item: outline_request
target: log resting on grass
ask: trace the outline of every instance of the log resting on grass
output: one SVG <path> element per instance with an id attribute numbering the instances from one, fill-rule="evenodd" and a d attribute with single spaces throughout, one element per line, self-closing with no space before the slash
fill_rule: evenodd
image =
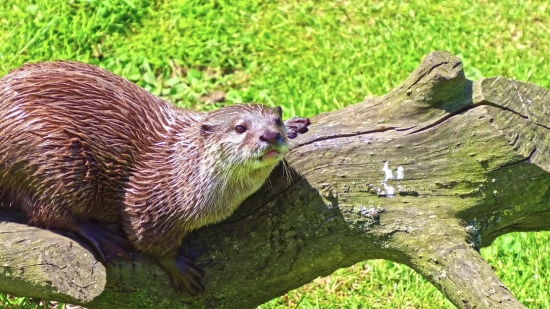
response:
<path id="1" fill-rule="evenodd" d="M 289 174 L 279 167 L 264 187 L 244 203 L 232 217 L 222 223 L 195 231 L 184 239 L 182 248 L 204 269 L 206 292 L 196 297 L 174 294 L 167 274 L 145 255 L 136 252 L 133 262 L 116 261 L 108 267 L 102 266 L 78 239 L 23 225 L 5 215 L 0 227 L 0 291 L 17 295 L 44 298 L 78 304 L 91 308 L 252 308 L 316 278 L 367 259 L 384 259 L 408 265 L 432 283 L 458 308 L 525 308 L 499 280 L 491 268 L 479 255 L 480 248 L 491 244 L 494 239 L 509 232 L 550 230 L 550 126 L 550 92 L 536 85 L 500 77 L 471 81 L 465 78 L 460 59 L 444 51 L 429 54 L 404 83 L 386 95 L 313 117 L 310 131 L 295 140 L 295 147 L 288 155 Z"/>

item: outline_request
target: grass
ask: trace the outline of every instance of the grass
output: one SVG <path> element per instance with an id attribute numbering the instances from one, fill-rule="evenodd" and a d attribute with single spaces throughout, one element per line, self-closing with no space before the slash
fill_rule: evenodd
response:
<path id="1" fill-rule="evenodd" d="M 235 102 L 252 101 L 282 105 L 287 117 L 297 115 L 311 116 L 361 101 L 366 97 L 384 94 L 404 80 L 428 52 L 435 50 L 448 50 L 462 58 L 467 76 L 473 79 L 488 76 L 501 75 L 535 83 L 549 89 L 550 7 L 546 1 L 419 1 L 402 2 L 349 0 L 209 1 L 184 0 L 5 0 L 0 5 L 0 75 L 26 62 L 59 59 L 77 60 L 99 65 L 127 78 L 154 93 L 183 106 L 204 110 Z M 261 306 L 269 308 L 453 308 L 440 293 L 406 267 L 382 261 L 369 261 L 338 272 Z M 507 286 L 530 308 L 550 308 L 547 289 L 550 258 L 549 232 L 505 235 L 483 252 Z M 0 296 L 0 303 L 9 308 L 31 308 L 33 304 L 17 305 L 29 300 Z M 208 104 L 204 98 L 216 90 L 224 91 L 225 103 Z"/>
<path id="2" fill-rule="evenodd" d="M 275 308 L 409 308 L 437 309 L 442 308 L 455 308 L 447 299 L 429 283 L 406 266 L 380 260 L 361 262 L 347 269 L 340 269 L 329 277 L 316 279 L 311 283 L 299 289 L 290 292 L 259 307 L 262 309 Z M 482 250 L 482 256 L 495 268 L 496 272 L 506 286 L 529 308 L 550 308 L 550 293 L 548 287 L 550 283 L 550 252 L 547 248 L 547 244 L 550 239 L 550 233 L 546 232 L 542 233 L 517 233 L 504 236 L 496 240 L 492 246 Z"/>

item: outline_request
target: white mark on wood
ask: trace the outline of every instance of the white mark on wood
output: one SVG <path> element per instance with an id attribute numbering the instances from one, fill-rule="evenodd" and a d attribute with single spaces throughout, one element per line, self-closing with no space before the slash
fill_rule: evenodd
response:
<path id="1" fill-rule="evenodd" d="M 510 80 L 511 83 L 515 89 L 519 99 L 521 103 L 533 104 L 531 103 L 533 102 L 529 99 L 526 99 L 524 100 L 517 86 L 515 81 L 511 79 Z"/>
<path id="2" fill-rule="evenodd" d="M 401 166 L 400 165 L 397 169 L 397 179 L 400 180 L 404 178 L 404 168 Z"/>
<path id="3" fill-rule="evenodd" d="M 393 179 L 393 173 L 391 169 L 389 168 L 389 164 L 387 160 L 384 164 L 382 171 L 384 172 L 384 177 L 381 182 L 384 188 L 382 191 L 378 188 L 379 196 L 393 197 L 395 193 L 393 192 L 395 191 L 393 187 L 389 185 L 386 184 L 387 181 Z"/>
<path id="4" fill-rule="evenodd" d="M 385 160 L 384 165 L 382 170 L 384 174 L 384 178 L 382 179 L 381 183 L 384 189 L 382 191 L 379 187 L 377 190 L 379 196 L 393 197 L 395 194 L 395 188 L 387 183 L 389 181 L 394 179 L 401 180 L 404 178 L 404 168 L 401 166 L 398 167 L 396 171 L 396 177 L 394 177 L 393 171 L 389 167 L 389 162 Z M 402 191 L 402 186 L 398 185 L 398 191 Z"/>
<path id="5" fill-rule="evenodd" d="M 388 181 L 389 180 L 395 178 L 393 177 L 393 173 L 390 168 L 389 170 L 388 164 L 389 165 L 388 161 L 386 161 L 382 170 L 385 174 L 385 176 L 383 182 L 384 183 Z"/>
<path id="6" fill-rule="evenodd" d="M 394 191 L 394 187 L 392 186 L 390 186 L 385 183 L 383 183 L 384 187 L 384 191 L 385 191 L 387 196 L 390 197 L 394 196 L 395 195 Z"/>
<path id="7" fill-rule="evenodd" d="M 373 207 L 367 208 L 363 206 L 362 205 L 360 209 L 360 213 L 363 217 L 372 218 L 370 219 L 378 218 L 379 216 L 379 214 L 377 210 Z"/>
<path id="8" fill-rule="evenodd" d="M 468 225 L 465 228 L 465 229 L 467 233 L 478 234 L 478 230 L 476 226 L 472 223 Z"/>
<path id="9" fill-rule="evenodd" d="M 523 99 L 514 80 L 510 79 L 511 84 L 512 84 L 515 89 L 521 103 L 524 103 Z"/>

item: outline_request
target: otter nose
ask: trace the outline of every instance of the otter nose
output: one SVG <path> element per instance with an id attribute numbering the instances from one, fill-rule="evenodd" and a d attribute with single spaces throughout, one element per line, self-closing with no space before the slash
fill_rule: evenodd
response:
<path id="1" fill-rule="evenodd" d="M 273 144 L 277 142 L 281 139 L 281 134 L 277 132 L 274 132 L 267 130 L 260 136 L 260 140 L 266 142 L 270 144 Z"/>

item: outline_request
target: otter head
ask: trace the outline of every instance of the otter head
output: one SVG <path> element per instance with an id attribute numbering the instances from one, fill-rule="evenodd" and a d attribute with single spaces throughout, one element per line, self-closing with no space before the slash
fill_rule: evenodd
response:
<path id="1" fill-rule="evenodd" d="M 202 144 L 212 149 L 208 149 L 209 154 L 217 153 L 219 162 L 228 170 L 232 170 L 237 173 L 255 174 L 257 172 L 264 171 L 268 174 L 284 156 L 288 150 L 287 130 L 282 119 L 282 107 L 273 108 L 258 104 L 238 104 L 221 108 L 208 114 L 200 126 L 201 135 L 204 140 Z"/>

